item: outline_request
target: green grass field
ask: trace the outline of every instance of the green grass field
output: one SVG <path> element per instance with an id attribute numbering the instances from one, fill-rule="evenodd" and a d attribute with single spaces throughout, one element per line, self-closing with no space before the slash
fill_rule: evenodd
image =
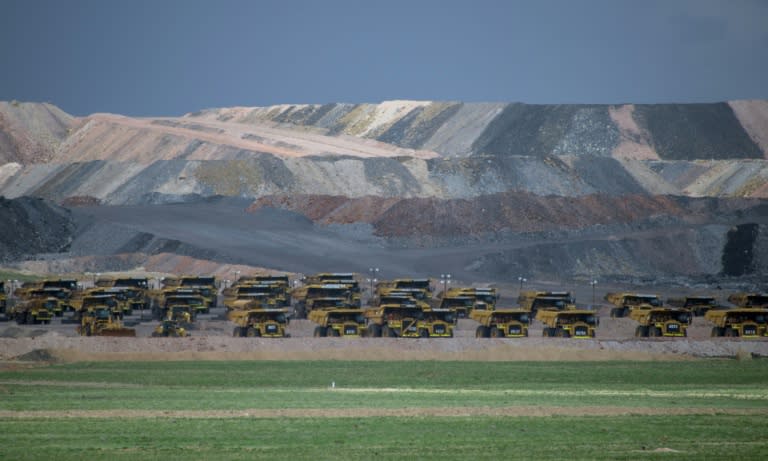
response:
<path id="1" fill-rule="evenodd" d="M 495 362 L 165 362 L 64 364 L 25 369 L 0 370 L 0 459 L 164 459 L 403 459 L 764 459 L 768 451 L 768 361 L 703 360 L 686 362 Z"/>

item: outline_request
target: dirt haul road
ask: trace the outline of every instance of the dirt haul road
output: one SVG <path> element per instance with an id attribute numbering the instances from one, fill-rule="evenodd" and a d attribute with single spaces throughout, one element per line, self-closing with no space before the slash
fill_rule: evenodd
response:
<path id="1" fill-rule="evenodd" d="M 0 328 L 0 361 L 14 360 L 27 361 L 61 361 L 228 360 L 410 360 L 513 361 L 668 360 L 687 360 L 702 357 L 735 357 L 744 359 L 768 355 L 768 338 L 759 340 L 742 340 L 731 338 L 709 338 L 709 326 L 700 318 L 696 318 L 686 338 L 637 339 L 633 337 L 634 323 L 629 319 L 611 319 L 604 316 L 598 329 L 598 338 L 585 340 L 541 337 L 541 323 L 535 322 L 528 338 L 480 339 L 474 337 L 475 321 L 460 319 L 454 338 L 439 339 L 383 338 L 313 338 L 312 333 L 315 324 L 306 320 L 293 320 L 288 328 L 290 338 L 236 338 L 231 336 L 232 324 L 213 315 L 198 322 L 186 338 L 149 338 L 156 323 L 151 321 L 135 322 L 137 338 L 75 337 L 74 325 L 57 320 L 50 326 L 18 326 L 6 324 Z"/>

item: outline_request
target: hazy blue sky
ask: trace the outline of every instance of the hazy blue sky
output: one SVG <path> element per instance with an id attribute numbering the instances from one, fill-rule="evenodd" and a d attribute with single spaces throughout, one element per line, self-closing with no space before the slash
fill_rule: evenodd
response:
<path id="1" fill-rule="evenodd" d="M 390 99 L 412 99 L 542 103 L 701 102 L 754 98 L 768 99 L 768 0 L 537 0 L 525 1 L 377 0 L 187 1 L 167 0 L 0 0 L 0 100 L 49 101 L 78 116 L 101 111 L 135 115 L 176 115 L 209 107 L 290 103 L 375 102 Z"/>

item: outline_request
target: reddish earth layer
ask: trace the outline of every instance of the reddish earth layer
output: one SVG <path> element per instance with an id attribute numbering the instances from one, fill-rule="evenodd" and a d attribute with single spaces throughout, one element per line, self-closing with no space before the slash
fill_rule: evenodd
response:
<path id="1" fill-rule="evenodd" d="M 522 192 L 507 192 L 469 199 L 401 198 L 390 198 L 369 196 L 360 198 L 320 195 L 269 196 L 258 199 L 248 209 L 251 213 L 264 207 L 280 208 L 300 213 L 317 222 L 324 224 L 370 223 L 375 227 L 377 235 L 395 237 L 417 235 L 443 236 L 470 235 L 508 230 L 515 232 L 537 232 L 561 229 L 577 229 L 597 225 L 629 223 L 662 216 L 682 217 L 695 213 L 720 212 L 748 206 L 748 202 L 717 204 L 718 210 L 702 210 L 704 204 L 682 202 L 670 196 L 627 195 L 623 196 L 591 195 L 578 197 L 539 196 Z"/>

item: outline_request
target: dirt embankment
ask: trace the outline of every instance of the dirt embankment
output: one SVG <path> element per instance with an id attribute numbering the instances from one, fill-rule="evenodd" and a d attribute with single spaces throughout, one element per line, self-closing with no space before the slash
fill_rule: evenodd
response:
<path id="1" fill-rule="evenodd" d="M 386 237 L 423 236 L 467 236 L 505 231 L 518 233 L 581 229 L 594 226 L 637 223 L 645 220 L 667 218 L 690 219 L 699 222 L 715 221 L 718 215 L 759 206 L 762 202 L 758 200 L 684 200 L 667 196 L 628 195 L 622 196 L 592 195 L 577 197 L 543 196 L 519 192 L 508 192 L 467 199 L 407 198 L 364 197 L 360 198 L 318 195 L 269 196 L 258 199 L 248 209 L 251 213 L 266 207 L 284 209 L 302 214 L 320 224 L 368 223 L 373 225 L 377 235 Z"/>
<path id="2" fill-rule="evenodd" d="M 520 340 L 485 340 L 472 338 L 434 339 L 343 339 L 325 338 L 247 339 L 222 336 L 204 336 L 184 338 L 82 338 L 64 337 L 54 334 L 32 338 L 0 339 L 3 360 L 17 359 L 35 351 L 44 350 L 47 361 L 79 362 L 88 361 L 243 360 L 349 360 L 400 361 L 404 360 L 473 361 L 525 361 L 688 360 L 698 357 L 730 357 L 758 355 L 768 355 L 768 343 L 762 342 L 670 340 L 666 341 L 626 340 L 560 340 L 540 338 L 528 338 Z"/>

